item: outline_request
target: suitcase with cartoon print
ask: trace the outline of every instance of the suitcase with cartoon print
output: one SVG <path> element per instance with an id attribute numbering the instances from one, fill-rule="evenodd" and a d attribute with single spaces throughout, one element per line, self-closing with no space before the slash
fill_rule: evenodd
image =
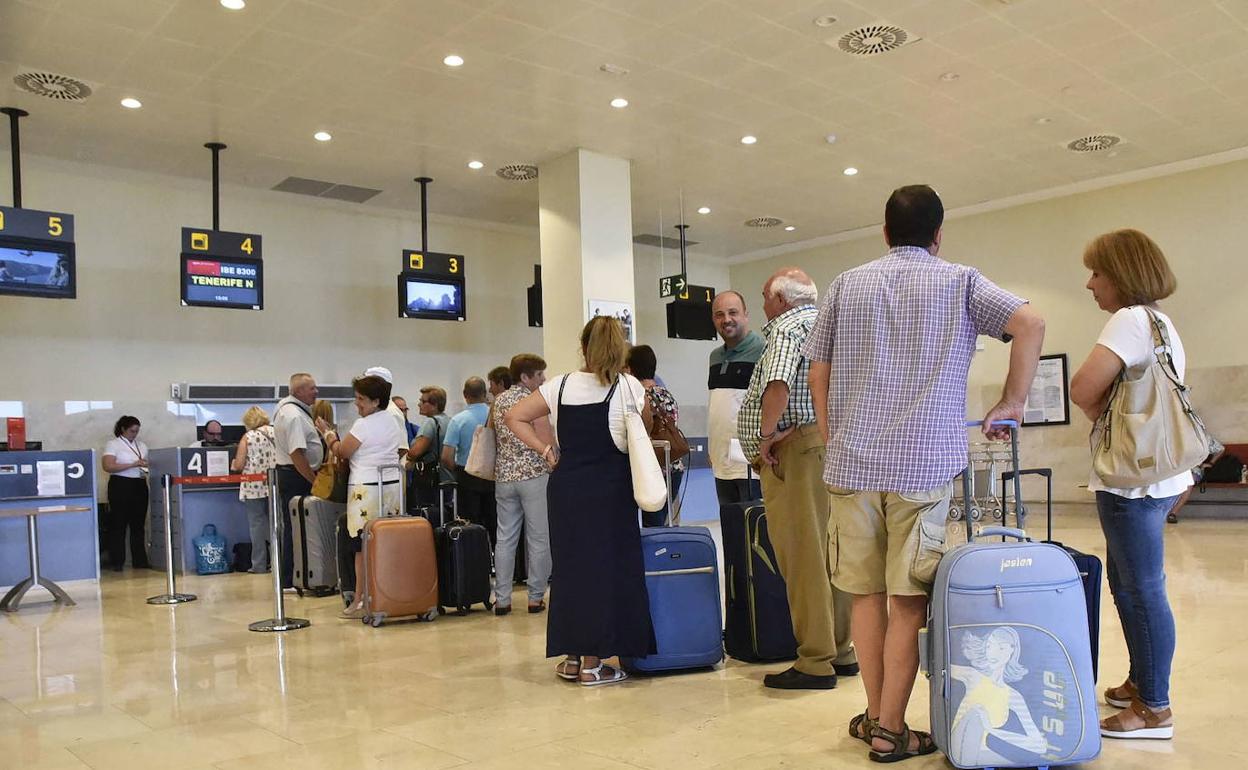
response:
<path id="1" fill-rule="evenodd" d="M 974 533 L 972 472 L 962 475 L 963 514 L 968 541 L 945 554 L 936 573 L 927 625 L 919 634 L 921 670 L 929 678 L 931 731 L 936 744 L 957 768 L 1047 768 L 1090 761 L 1099 755 L 1101 745 L 1082 577 L 1071 555 L 1058 545 L 1030 541 L 1022 527 L 991 526 Z M 1011 468 L 1018 468 L 1017 424 L 1011 424 Z M 1017 473 L 1012 479 L 1015 502 L 1021 498 Z"/>

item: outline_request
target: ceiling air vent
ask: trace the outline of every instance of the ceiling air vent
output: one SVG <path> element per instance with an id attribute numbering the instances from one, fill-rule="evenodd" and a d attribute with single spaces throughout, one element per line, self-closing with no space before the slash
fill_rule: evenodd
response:
<path id="1" fill-rule="evenodd" d="M 271 190 L 358 203 L 363 203 L 381 193 L 381 190 L 331 182 L 295 177 L 291 176 L 276 185 Z"/>
<path id="2" fill-rule="evenodd" d="M 1065 145 L 1068 150 L 1079 153 L 1086 153 L 1103 151 L 1118 145 L 1121 141 L 1120 137 L 1107 134 L 1097 134 L 1083 137 L 1074 140 Z"/>
<path id="3" fill-rule="evenodd" d="M 60 101 L 83 102 L 92 94 L 93 90 L 87 83 L 71 77 L 53 73 L 33 71 L 25 71 L 14 77 L 14 83 L 22 90 L 40 96 Z"/>
<path id="4" fill-rule="evenodd" d="M 680 242 L 679 238 L 666 237 L 655 234 L 642 234 L 634 236 L 633 241 L 635 244 L 674 250 L 679 250 L 680 246 Z M 686 247 L 696 246 L 699 242 L 686 239 Z"/>
<path id="5" fill-rule="evenodd" d="M 776 217 L 765 216 L 750 219 L 745 221 L 744 225 L 748 227 L 759 228 L 770 228 L 779 226 L 783 224 L 783 220 Z"/>
<path id="6" fill-rule="evenodd" d="M 841 51 L 855 56 L 870 57 L 898 49 L 913 39 L 905 29 L 890 24 L 878 23 L 857 28 L 843 35 L 837 40 L 836 45 Z"/>
<path id="7" fill-rule="evenodd" d="M 539 171 L 535 165 L 529 164 L 509 164 L 503 166 L 496 170 L 496 175 L 503 179 L 511 181 L 530 181 L 538 178 Z"/>

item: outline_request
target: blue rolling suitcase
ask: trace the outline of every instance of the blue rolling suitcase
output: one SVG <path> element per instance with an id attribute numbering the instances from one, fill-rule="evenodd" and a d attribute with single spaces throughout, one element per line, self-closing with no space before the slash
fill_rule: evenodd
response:
<path id="1" fill-rule="evenodd" d="M 1021 528 L 987 527 L 974 536 L 971 515 L 964 516 L 969 541 L 946 554 L 938 567 L 926 628 L 919 633 L 921 669 L 929 679 L 932 736 L 955 768 L 1045 768 L 1090 761 L 1099 755 L 1101 746 L 1082 575 L 1068 551 L 1054 544 L 1031 542 Z M 964 511 L 972 508 L 971 473 L 963 474 Z M 1018 468 L 1017 430 L 1011 431 L 1013 467 Z M 1014 500 L 1019 501 L 1020 485 L 1014 476 Z M 1002 542 L 981 542 L 992 536 L 1002 536 Z"/>
<path id="2" fill-rule="evenodd" d="M 656 642 L 656 654 L 638 658 L 621 657 L 621 664 L 625 670 L 635 673 L 652 673 L 712 667 L 721 662 L 724 657 L 717 548 L 709 530 L 704 527 L 642 528 L 641 543 L 651 616 Z M 669 474 L 669 524 L 671 514 Z"/>
<path id="3" fill-rule="evenodd" d="M 720 513 L 726 575 L 726 608 L 725 647 L 728 655 L 743 662 L 790 660 L 797 657 L 797 643 L 794 637 L 785 581 L 779 572 L 776 557 L 768 536 L 766 509 L 760 500 L 722 506 Z"/>
<path id="4" fill-rule="evenodd" d="M 646 528 L 641 535 L 647 588 L 658 654 L 637 658 L 622 658 L 621 663 L 627 671 L 649 673 L 716 666 L 723 658 L 722 626 L 719 593 L 719 578 L 716 547 L 709 530 L 703 527 Z"/>

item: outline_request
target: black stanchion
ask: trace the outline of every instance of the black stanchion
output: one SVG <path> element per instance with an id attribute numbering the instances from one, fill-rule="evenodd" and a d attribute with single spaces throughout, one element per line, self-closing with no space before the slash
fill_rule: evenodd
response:
<path id="1" fill-rule="evenodd" d="M 279 516 L 280 500 L 278 494 L 277 471 L 272 469 L 269 474 L 270 538 L 270 564 L 273 580 L 275 613 L 274 617 L 249 624 L 249 630 L 259 632 L 278 632 L 308 627 L 310 623 L 309 619 L 285 617 L 284 596 L 281 584 L 282 556 L 280 533 L 282 527 L 286 526 Z"/>
<path id="2" fill-rule="evenodd" d="M 157 605 L 173 605 L 197 600 L 197 596 L 193 594 L 178 593 L 176 589 L 173 559 L 172 516 L 171 501 L 171 477 L 166 473 L 162 478 L 164 521 L 164 534 L 166 558 L 166 571 L 167 593 L 151 597 L 146 600 L 148 604 Z"/>

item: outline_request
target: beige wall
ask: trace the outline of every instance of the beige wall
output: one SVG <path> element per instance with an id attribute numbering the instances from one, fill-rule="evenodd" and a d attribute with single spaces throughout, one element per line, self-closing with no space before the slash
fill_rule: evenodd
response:
<path id="1" fill-rule="evenodd" d="M 399 319 L 396 310 L 396 276 L 401 266 L 401 248 L 419 247 L 419 214 L 227 186 L 223 191 L 222 229 L 262 233 L 265 264 L 265 309 L 261 312 L 184 308 L 179 305 L 179 227 L 211 224 L 209 183 L 35 157 L 24 158 L 24 201 L 28 207 L 63 211 L 75 214 L 79 296 L 75 302 L 0 296 L 0 402 L 21 402 L 31 439 L 44 439 L 48 448 L 101 447 L 122 412 L 140 416 L 149 446 L 189 443 L 194 435 L 194 418 L 169 412 L 170 383 L 281 383 L 292 371 L 309 370 L 322 382 L 345 383 L 369 364 L 383 364 L 394 370 L 397 393 L 413 399 L 422 383 L 446 386 L 455 409 L 463 379 L 505 362 L 517 351 L 542 352 L 542 330 L 527 327 L 525 290 L 539 257 L 538 230 L 434 218 L 430 226 L 430 247 L 466 255 L 468 321 L 460 323 Z M 634 265 L 641 341 L 655 344 L 664 376 L 687 407 L 692 432 L 704 430 L 706 356 L 711 344 L 666 339 L 663 309 L 657 297 L 658 255 L 639 248 Z M 725 285 L 728 267 L 693 258 L 693 271 L 700 282 Z M 92 401 L 97 409 L 66 408 L 65 401 Z M 567 330 L 568 346 L 575 349 L 578 327 Z"/>
<path id="2" fill-rule="evenodd" d="M 941 257 L 975 266 L 1001 285 L 1030 299 L 1048 323 L 1044 353 L 1067 353 L 1072 374 L 1086 356 L 1107 316 L 1095 306 L 1084 287 L 1088 274 L 1081 264 L 1082 247 L 1095 235 L 1115 228 L 1134 227 L 1149 233 L 1165 251 L 1179 280 L 1179 292 L 1163 303 L 1183 337 L 1188 356 L 1189 382 L 1212 430 L 1225 440 L 1248 441 L 1248 339 L 1244 332 L 1243 309 L 1248 299 L 1248 259 L 1243 258 L 1248 229 L 1242 203 L 1248 195 L 1248 162 L 1238 162 L 946 221 Z M 1069 427 L 1031 427 L 1023 433 L 1025 465 L 1049 465 L 1055 468 L 1055 497 L 1060 500 L 1087 500 L 1077 485 L 1086 482 L 1088 421 L 1076 413 Z M 793 263 L 807 269 L 823 289 L 837 273 L 880 256 L 886 249 L 880 234 L 732 267 L 732 286 L 752 296 L 772 270 Z M 1006 346 L 986 340 L 986 349 L 977 355 L 971 374 L 970 413 L 981 412 L 999 393 L 1008 359 Z"/>

